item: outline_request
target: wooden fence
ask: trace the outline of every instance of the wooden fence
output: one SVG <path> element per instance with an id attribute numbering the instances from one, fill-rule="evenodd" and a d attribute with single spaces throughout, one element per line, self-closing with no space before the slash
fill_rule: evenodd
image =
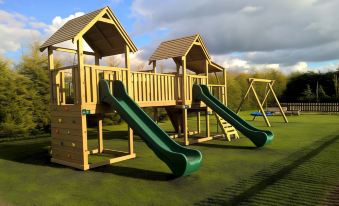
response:
<path id="1" fill-rule="evenodd" d="M 307 112 L 339 112 L 339 103 L 282 103 L 280 104 L 284 107 L 287 107 L 287 110 L 291 111 L 296 110 Z"/>

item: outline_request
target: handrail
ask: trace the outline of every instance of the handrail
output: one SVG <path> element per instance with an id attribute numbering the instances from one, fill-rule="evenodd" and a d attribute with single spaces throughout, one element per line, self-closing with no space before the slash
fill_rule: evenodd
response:
<path id="1" fill-rule="evenodd" d="M 130 73 L 135 74 L 151 75 L 166 76 L 176 77 L 175 76 L 177 75 L 173 74 L 169 74 L 155 73 L 151 73 L 141 72 L 133 71 Z"/>
<path id="2" fill-rule="evenodd" d="M 120 68 L 116 67 L 104 66 L 84 64 L 84 67 L 91 67 L 98 70 L 107 71 L 128 71 L 128 68 Z"/>
<path id="3" fill-rule="evenodd" d="M 212 87 L 224 87 L 226 85 L 218 84 L 210 84 L 207 86 Z"/>
<path id="4" fill-rule="evenodd" d="M 51 71 L 59 71 L 71 69 L 73 68 L 77 68 L 79 66 L 77 65 L 69 65 L 71 66 L 66 66 L 52 69 Z"/>
<path id="5" fill-rule="evenodd" d="M 195 78 L 201 78 L 202 79 L 207 78 L 207 76 L 203 76 L 191 74 L 187 74 L 187 76 Z"/>

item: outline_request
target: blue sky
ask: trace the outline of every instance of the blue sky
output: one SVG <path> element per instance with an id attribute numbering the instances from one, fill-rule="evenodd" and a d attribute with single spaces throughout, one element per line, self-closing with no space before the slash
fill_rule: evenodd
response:
<path id="1" fill-rule="evenodd" d="M 335 9 L 339 6 L 338 1 L 303 0 L 297 1 L 287 0 L 274 2 L 267 0 L 254 1 L 250 0 L 239 1 L 225 0 L 210 1 L 206 0 L 175 0 L 169 1 L 147 0 L 103 0 L 83 1 L 77 0 L 67 1 L 63 0 L 55 1 L 0 0 L 0 38 L 4 41 L 0 42 L 0 54 L 15 61 L 19 60 L 21 54 L 33 39 L 45 40 L 53 30 L 60 26 L 53 21 L 58 17 L 63 21 L 78 12 L 86 13 L 109 5 L 113 11 L 132 38 L 141 52 L 136 55 L 137 62 L 145 61 L 152 52 L 161 41 L 192 34 L 198 33 L 202 35 L 213 58 L 217 62 L 232 69 L 247 70 L 254 68 L 279 68 L 285 72 L 317 70 L 325 71 L 337 68 L 339 64 L 339 32 L 336 21 L 339 17 Z"/>

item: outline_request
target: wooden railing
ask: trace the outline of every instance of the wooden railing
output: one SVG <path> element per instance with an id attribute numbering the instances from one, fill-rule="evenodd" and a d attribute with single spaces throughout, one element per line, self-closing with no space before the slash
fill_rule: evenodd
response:
<path id="1" fill-rule="evenodd" d="M 194 84 L 207 84 L 207 77 L 205 76 L 193 75 L 189 74 L 191 75 L 187 75 L 187 85 L 186 89 L 187 87 L 186 96 L 186 100 L 191 101 L 192 99 L 192 89 Z"/>
<path id="2" fill-rule="evenodd" d="M 51 103 L 54 104 L 62 104 L 60 105 L 66 104 L 67 100 L 66 93 L 71 91 L 73 95 L 76 95 L 76 90 L 78 89 L 74 87 L 75 85 L 74 83 L 76 78 L 73 74 L 77 72 L 75 72 L 77 69 L 77 65 L 73 65 L 75 66 L 70 66 L 59 68 L 57 68 L 51 71 L 50 76 L 51 74 L 50 82 L 51 80 L 50 96 L 51 94 Z M 69 77 L 70 81 L 66 84 L 66 78 Z"/>
<path id="3" fill-rule="evenodd" d="M 129 94 L 135 101 L 144 106 L 158 105 L 162 102 L 164 104 L 175 104 L 178 97 L 178 81 L 176 81 L 177 77 L 176 75 L 164 74 L 151 73 L 139 72 L 131 72 L 132 90 Z"/>
<path id="4" fill-rule="evenodd" d="M 99 100 L 98 87 L 99 80 L 103 79 L 107 80 L 112 93 L 114 88 L 113 88 L 112 84 L 114 80 L 119 80 L 123 82 L 127 90 L 128 86 L 128 69 L 93 65 L 84 65 L 83 71 L 79 72 L 77 64 L 69 67 L 59 68 L 51 71 L 51 75 L 53 75 L 51 87 L 52 103 L 60 105 L 78 103 L 77 100 L 83 99 L 83 103 L 92 104 L 97 104 Z M 139 105 L 144 107 L 151 106 L 164 106 L 175 105 L 182 100 L 181 90 L 182 86 L 182 76 L 173 74 L 163 74 L 143 72 L 130 72 L 130 84 L 128 93 Z M 189 104 L 192 100 L 192 88 L 194 84 L 207 84 L 207 77 L 205 76 L 194 75 L 188 74 L 186 82 L 186 102 Z M 225 102 L 225 85 L 208 85 L 213 94 L 220 100 Z M 83 88 L 85 96 L 81 97 L 79 88 L 74 87 L 80 84 L 80 79 L 84 81 Z M 77 76 L 79 74 L 84 75 L 80 78 Z M 66 81 L 66 77 L 68 77 L 68 81 Z"/>
<path id="5" fill-rule="evenodd" d="M 291 111 L 300 110 L 298 111 L 311 112 L 339 112 L 339 103 L 282 103 L 280 104 L 284 107 L 287 107 L 287 110 Z"/>
<path id="6" fill-rule="evenodd" d="M 128 70 L 127 68 L 120 68 L 103 66 L 91 65 L 85 65 L 84 73 L 85 89 L 85 96 L 86 98 L 85 103 L 96 103 L 99 101 L 98 92 L 98 84 L 100 79 L 104 79 L 108 82 L 111 92 L 113 92 L 113 87 L 112 85 L 114 80 L 119 80 L 123 82 L 126 88 L 127 84 L 127 80 Z"/>
<path id="7" fill-rule="evenodd" d="M 225 104 L 226 102 L 226 90 L 225 85 L 219 85 L 209 84 L 208 86 L 210 91 L 212 94 L 214 96 L 219 100 Z"/>

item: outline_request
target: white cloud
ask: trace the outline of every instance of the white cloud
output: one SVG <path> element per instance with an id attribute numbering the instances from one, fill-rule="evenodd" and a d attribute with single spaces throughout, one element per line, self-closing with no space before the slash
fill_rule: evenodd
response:
<path id="1" fill-rule="evenodd" d="M 72 14 L 67 17 L 63 18 L 61 16 L 57 16 L 52 20 L 52 24 L 48 25 L 45 26 L 45 32 L 47 36 L 49 36 L 53 34 L 55 32 L 68 21 L 77 17 L 84 15 L 84 12 L 77 12 L 74 14 Z"/>
<path id="2" fill-rule="evenodd" d="M 295 65 L 291 67 L 291 71 L 294 72 L 306 73 L 309 69 L 308 64 L 305 62 L 300 62 Z"/>
<path id="3" fill-rule="evenodd" d="M 39 39 L 41 35 L 41 33 L 35 29 L 31 27 L 27 27 L 30 21 L 34 23 L 34 19 L 26 17 L 20 14 L 16 13 L 10 13 L 0 9 L 0 40 L 1 38 L 0 45 L 0 54 L 4 54 L 4 53 L 9 51 L 14 52 L 22 48 L 24 44 L 31 41 Z"/>

